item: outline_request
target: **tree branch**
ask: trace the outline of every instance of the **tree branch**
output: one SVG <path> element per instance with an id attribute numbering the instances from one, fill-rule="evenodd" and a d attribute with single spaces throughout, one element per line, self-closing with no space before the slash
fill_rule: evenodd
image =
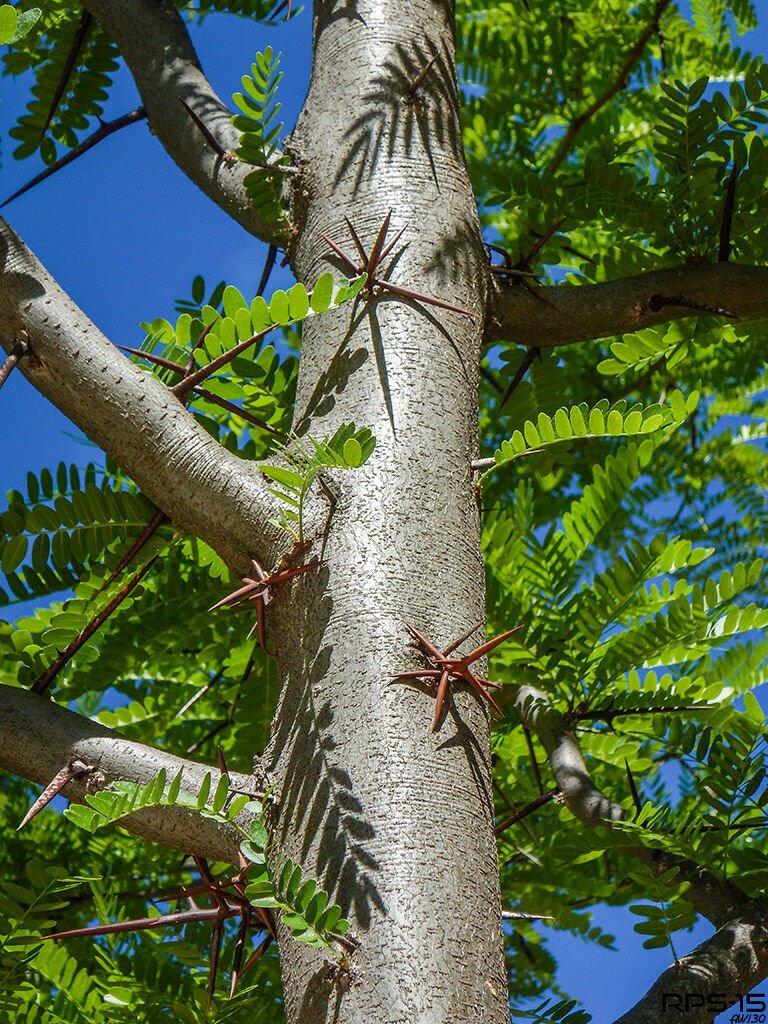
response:
<path id="1" fill-rule="evenodd" d="M 254 170 L 247 165 L 221 158 L 221 153 L 234 153 L 240 135 L 231 123 L 231 113 L 213 90 L 202 71 L 183 19 L 169 0 L 86 0 L 84 6 L 113 38 L 132 74 L 146 110 L 151 129 L 165 149 L 185 174 L 250 233 L 270 243 L 285 245 L 290 237 L 287 221 L 278 224 L 262 219 L 246 196 L 244 178 Z M 210 147 L 180 100 L 193 111 L 219 148 Z"/>
<path id="2" fill-rule="evenodd" d="M 183 767 L 182 792 L 197 795 L 207 772 L 212 773 L 212 793 L 221 776 L 218 769 L 182 758 L 128 739 L 27 690 L 3 685 L 0 689 L 0 768 L 45 786 L 71 759 L 80 761 L 102 772 L 106 783 L 119 780 L 147 784 L 164 768 L 170 781 Z M 219 823 L 186 809 L 165 806 L 142 810 L 119 822 L 129 831 L 177 850 L 213 861 L 238 862 L 239 835 L 233 825 Z M 63 792 L 71 800 L 82 803 L 87 790 L 88 776 L 68 783 Z M 229 772 L 232 790 L 253 792 L 253 777 Z M 243 812 L 236 820 L 246 829 L 251 817 Z"/>
<path id="3" fill-rule="evenodd" d="M 565 718 L 553 707 L 545 693 L 529 686 L 520 686 L 515 701 L 515 707 L 524 725 L 536 733 L 547 754 L 554 779 L 564 801 L 575 817 L 590 827 L 609 827 L 627 817 L 624 808 L 593 785 L 577 738 Z M 693 862 L 670 858 L 661 851 L 638 845 L 632 851 L 657 874 L 674 865 L 680 869 L 681 880 L 690 882 L 688 898 L 697 911 L 718 927 L 733 917 L 734 913 L 750 907 L 753 903 L 738 886 L 717 877 Z"/>
<path id="4" fill-rule="evenodd" d="M 682 959 L 679 965 L 668 968 L 635 1006 L 616 1020 L 613 1024 L 654 1024 L 667 1019 L 692 1024 L 711 1024 L 715 1016 L 724 1011 L 742 995 L 747 993 L 768 974 L 768 900 L 755 900 L 749 910 L 736 916 L 720 927 L 716 933 Z"/>
<path id="5" fill-rule="evenodd" d="M 542 304 L 524 288 L 493 282 L 490 311 L 486 333 L 486 343 L 505 341 L 545 348 L 571 344 L 624 333 L 630 333 L 673 320 L 698 315 L 720 315 L 747 320 L 768 319 L 768 268 L 730 263 L 691 265 L 658 270 L 605 283 L 578 285 L 562 285 L 538 289 L 553 305 Z"/>
<path id="6" fill-rule="evenodd" d="M 18 363 L 26 378 L 114 459 L 136 481 L 152 502 L 179 526 L 202 538 L 219 552 L 233 570 L 242 576 L 253 554 L 269 565 L 286 550 L 285 534 L 267 522 L 276 515 L 276 504 L 256 465 L 245 462 L 218 444 L 161 382 L 124 359 L 58 285 L 4 221 L 0 220 L 0 344 L 10 352 L 17 338 L 27 337 L 29 351 Z"/>
<path id="7" fill-rule="evenodd" d="M 688 897 L 696 909 L 719 929 L 714 935 L 675 965 L 664 972 L 645 996 L 613 1024 L 657 1024 L 662 1019 L 682 1020 L 689 1024 L 711 1024 L 714 1017 L 768 975 L 768 900 L 750 898 L 734 884 L 717 877 L 693 863 L 667 857 L 660 851 L 638 846 L 632 851 L 656 873 L 674 865 L 680 868 L 681 879 L 691 882 Z M 537 734 L 548 755 L 553 775 L 566 804 L 574 815 L 590 827 L 608 827 L 626 817 L 623 808 L 596 788 L 590 778 L 577 739 L 565 719 L 551 704 L 546 694 L 530 686 L 521 686 L 514 704 L 524 724 Z"/>

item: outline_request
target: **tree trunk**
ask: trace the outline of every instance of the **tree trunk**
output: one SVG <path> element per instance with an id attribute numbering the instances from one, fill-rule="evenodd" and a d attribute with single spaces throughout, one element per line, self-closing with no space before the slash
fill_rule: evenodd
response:
<path id="1" fill-rule="evenodd" d="M 477 389 L 486 275 L 477 213 L 463 159 L 455 70 L 452 4 L 425 0 L 358 0 L 341 18 L 336 0 L 316 4 L 313 74 L 307 101 L 288 147 L 301 172 L 294 195 L 295 247 L 291 254 L 298 279 L 311 284 L 328 267 L 341 268 L 320 232 L 355 253 L 343 218 L 348 217 L 368 250 L 390 208 L 393 231 L 406 227 L 390 258 L 393 281 L 472 310 L 474 318 L 385 294 L 356 305 L 305 324 L 295 426 L 320 438 L 349 420 L 373 429 L 378 447 L 364 468 L 332 479 L 339 499 L 314 540 L 313 557 L 324 557 L 327 565 L 277 600 L 272 622 L 283 686 L 266 763 L 278 782 L 278 849 L 318 875 L 350 919 L 359 944 L 348 985 L 335 984 L 321 954 L 298 943 L 282 943 L 286 1011 L 289 1024 L 431 1022 L 479 1024 L 508 1020 L 486 708 L 464 687 L 452 689 L 441 730 L 431 735 L 434 691 L 391 679 L 395 672 L 424 665 L 409 646 L 405 619 L 442 647 L 484 617 L 484 584 L 479 537 L 479 514 L 468 465 L 477 452 Z"/>

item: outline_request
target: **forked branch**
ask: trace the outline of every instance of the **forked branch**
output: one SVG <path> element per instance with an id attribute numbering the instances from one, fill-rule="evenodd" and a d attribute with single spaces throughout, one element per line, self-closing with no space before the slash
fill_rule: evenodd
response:
<path id="1" fill-rule="evenodd" d="M 263 218 L 249 201 L 243 181 L 254 169 L 247 165 L 223 159 L 221 153 L 230 154 L 237 148 L 239 134 L 231 123 L 231 113 L 212 88 L 202 70 L 182 17 L 171 4 L 163 4 L 150 0 L 124 0 L 120 4 L 108 0 L 85 0 L 84 6 L 112 37 L 132 74 L 145 108 L 151 129 L 167 152 L 189 178 L 248 231 L 267 242 L 282 245 L 288 241 L 286 224 L 276 224 Z M 202 137 L 198 121 L 217 144 L 213 147 Z M 194 111 L 196 121 L 189 116 L 188 110 Z"/>
<path id="2" fill-rule="evenodd" d="M 30 382 L 105 451 L 135 480 L 152 502 L 182 528 L 190 531 L 214 547 L 234 570 L 243 573 L 254 555 L 271 564 L 286 552 L 287 541 L 280 530 L 268 522 L 277 515 L 276 503 L 257 468 L 225 450 L 195 420 L 181 402 L 158 380 L 125 360 L 64 292 L 9 227 L 0 220 L 0 341 L 7 352 L 25 331 L 30 352 L 17 365 Z"/>

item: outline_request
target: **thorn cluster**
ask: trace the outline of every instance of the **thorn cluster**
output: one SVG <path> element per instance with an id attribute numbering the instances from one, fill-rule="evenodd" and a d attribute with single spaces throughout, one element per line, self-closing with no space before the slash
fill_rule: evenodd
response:
<path id="1" fill-rule="evenodd" d="M 515 627 L 485 642 L 467 654 L 459 657 L 451 657 L 454 651 L 483 624 L 478 623 L 448 646 L 444 651 L 440 650 L 417 629 L 406 621 L 405 625 L 414 640 L 413 647 L 422 653 L 428 663 L 426 668 L 396 673 L 395 679 L 425 680 L 436 684 L 436 707 L 431 732 L 436 732 L 440 725 L 444 703 L 450 682 L 465 682 L 503 718 L 504 713 L 489 692 L 491 688 L 500 688 L 501 684 L 493 682 L 486 678 L 477 676 L 470 666 L 505 641 L 521 627 Z"/>
<path id="2" fill-rule="evenodd" d="M 501 281 L 506 284 L 514 283 L 521 284 L 539 301 L 555 309 L 557 308 L 553 302 L 531 284 L 531 279 L 539 283 L 539 278 L 531 269 L 532 263 L 546 244 L 561 227 L 566 218 L 561 218 L 538 238 L 530 250 L 526 253 L 514 264 L 508 251 L 496 245 L 486 244 L 490 260 L 494 252 L 502 256 L 503 264 L 494 264 L 491 260 L 490 265 L 491 273 L 499 276 Z"/>
<path id="3" fill-rule="evenodd" d="M 233 996 L 238 980 L 264 953 L 276 936 L 274 921 L 268 909 L 252 906 L 246 897 L 247 873 L 250 865 L 244 862 L 237 875 L 215 881 L 208 864 L 203 858 L 193 857 L 202 882 L 195 886 L 184 886 L 177 892 L 162 897 L 162 902 L 172 902 L 183 899 L 187 901 L 189 910 L 127 921 L 114 922 L 54 933 L 43 937 L 49 940 L 66 939 L 170 927 L 205 921 L 211 922 L 213 931 L 209 968 L 208 1003 L 210 1009 L 215 988 L 218 963 L 223 937 L 224 922 L 229 918 L 239 916 L 240 922 L 234 951 L 229 997 Z M 242 961 L 249 927 L 264 932 L 264 937 L 243 966 Z M 199 894 L 206 894 L 211 903 L 211 908 L 199 907 L 194 897 Z"/>
<path id="4" fill-rule="evenodd" d="M 367 276 L 364 292 L 369 297 L 379 293 L 386 292 L 468 316 L 474 319 L 476 315 L 463 308 L 429 295 L 394 284 L 380 273 L 381 265 L 390 254 L 405 230 L 405 226 L 395 233 L 388 243 L 387 239 L 392 215 L 391 209 L 382 223 L 370 252 L 366 251 L 352 223 L 345 217 L 346 224 L 358 255 L 356 259 L 324 233 L 320 235 L 340 259 L 353 277 Z"/>
<path id="5" fill-rule="evenodd" d="M 256 559 L 252 558 L 253 576 L 241 579 L 244 585 L 222 599 L 211 607 L 210 611 L 226 606 L 231 608 L 240 606 L 248 602 L 256 603 L 257 619 L 248 635 L 250 638 L 256 630 L 259 644 L 264 652 L 268 653 L 266 646 L 264 613 L 266 606 L 272 598 L 272 590 L 277 584 L 307 572 L 321 565 L 323 561 L 316 561 L 304 566 L 292 567 L 281 564 L 267 574 Z"/>

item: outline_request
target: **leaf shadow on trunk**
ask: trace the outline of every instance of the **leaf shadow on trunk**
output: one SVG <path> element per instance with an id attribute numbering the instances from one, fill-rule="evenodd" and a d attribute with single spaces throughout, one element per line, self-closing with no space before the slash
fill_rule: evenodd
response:
<path id="1" fill-rule="evenodd" d="M 283 780 L 279 797 L 277 831 L 280 847 L 288 847 L 288 836 L 300 836 L 300 846 L 292 845 L 289 852 L 309 876 L 315 874 L 345 915 L 354 907 L 356 926 L 363 930 L 369 928 L 373 907 L 384 913 L 385 907 L 375 879 L 380 865 L 367 846 L 375 837 L 375 830 L 366 817 L 365 808 L 355 792 L 354 779 L 336 761 L 337 742 L 332 703 L 320 695 L 328 686 L 332 647 L 326 644 L 309 660 L 294 659 L 289 677 L 285 680 L 270 746 L 278 777 Z M 305 651 L 312 651 L 312 635 L 319 641 L 331 616 L 332 600 L 322 596 L 312 603 L 301 633 L 303 642 L 310 635 Z"/>
<path id="2" fill-rule="evenodd" d="M 453 112 L 461 107 L 454 74 L 452 58 L 445 45 L 437 43 L 425 36 L 423 40 L 411 42 L 410 49 L 398 42 L 391 56 L 383 61 L 379 74 L 373 76 L 360 101 L 360 113 L 345 131 L 341 158 L 335 177 L 335 186 L 339 185 L 350 171 L 354 171 L 353 192 L 357 192 L 365 180 L 372 178 L 380 160 L 383 156 L 389 161 L 411 159 L 416 140 L 426 156 L 435 185 L 440 190 L 438 170 L 432 155 L 433 150 L 442 151 L 448 148 L 457 156 L 462 152 L 461 127 Z"/>
<path id="3" fill-rule="evenodd" d="M 483 803 L 487 810 L 490 827 L 493 826 L 495 810 L 494 795 L 487 782 L 492 778 L 492 768 L 489 754 L 478 741 L 474 731 L 462 719 L 452 699 L 447 712 L 455 723 L 455 733 L 440 745 L 438 749 L 449 749 L 453 747 L 461 747 L 465 752 L 469 768 Z M 465 687 L 469 693 L 469 687 Z"/>
<path id="4" fill-rule="evenodd" d="M 338 348 L 331 358 L 327 367 L 319 376 L 304 410 L 293 426 L 296 431 L 303 434 L 311 430 L 311 417 L 323 418 L 331 412 L 335 405 L 335 395 L 344 391 L 352 375 L 364 365 L 370 355 L 363 346 L 348 352 L 346 347 L 352 332 L 349 328 Z"/>

